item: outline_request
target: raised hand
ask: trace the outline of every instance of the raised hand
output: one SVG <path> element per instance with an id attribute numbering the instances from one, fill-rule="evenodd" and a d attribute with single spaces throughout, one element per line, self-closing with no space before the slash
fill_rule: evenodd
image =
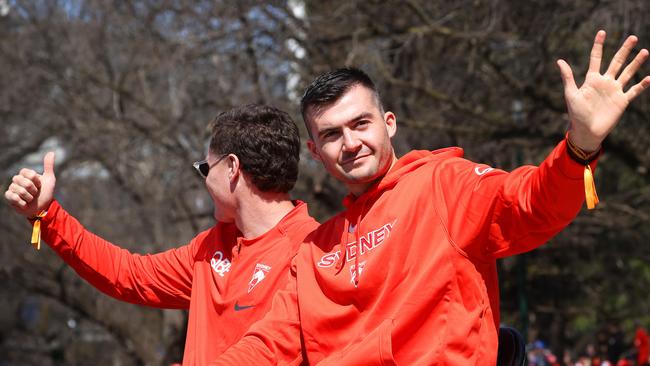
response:
<path id="1" fill-rule="evenodd" d="M 604 74 L 600 73 L 603 50 L 603 45 L 606 35 L 605 31 L 600 30 L 596 35 L 591 52 L 589 66 L 584 83 L 578 88 L 575 82 L 571 68 L 563 59 L 557 61 L 562 77 L 570 124 L 569 137 L 573 143 L 586 152 L 590 152 L 599 149 L 601 143 L 616 125 L 630 102 L 650 86 L 650 76 L 646 76 L 642 80 L 625 91 L 625 87 L 648 57 L 649 51 L 643 48 L 630 63 L 623 68 L 628 57 L 638 40 L 636 36 L 630 36 L 626 39 L 621 48 L 617 51 Z"/>
<path id="2" fill-rule="evenodd" d="M 8 203 L 19 213 L 29 218 L 34 217 L 49 206 L 53 198 L 53 194 L 56 182 L 56 178 L 54 172 L 54 161 L 55 155 L 52 151 L 45 155 L 43 163 L 43 174 L 41 175 L 30 169 L 21 169 L 19 173 L 12 178 L 12 182 L 5 193 L 5 197 Z"/>

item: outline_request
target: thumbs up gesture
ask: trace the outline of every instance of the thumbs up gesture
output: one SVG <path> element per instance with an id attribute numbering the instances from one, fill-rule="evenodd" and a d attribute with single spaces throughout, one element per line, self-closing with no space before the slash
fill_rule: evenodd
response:
<path id="1" fill-rule="evenodd" d="M 56 179 L 54 172 L 54 164 L 55 156 L 54 152 L 48 152 L 45 156 L 43 162 L 43 174 L 39 174 L 30 169 L 21 169 L 19 173 L 12 178 L 12 182 L 5 193 L 5 197 L 8 203 L 19 213 L 27 218 L 31 218 L 37 216 L 42 211 L 48 208 L 53 199 L 53 195 Z"/>

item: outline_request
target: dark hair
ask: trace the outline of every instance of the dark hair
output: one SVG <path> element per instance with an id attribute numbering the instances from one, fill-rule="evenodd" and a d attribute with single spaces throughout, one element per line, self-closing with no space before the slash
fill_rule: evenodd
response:
<path id="1" fill-rule="evenodd" d="M 308 131 L 311 137 L 311 130 L 308 124 L 308 119 L 312 116 L 317 115 L 326 107 L 334 103 L 339 99 L 351 88 L 356 85 L 361 85 L 367 88 L 373 92 L 378 108 L 383 112 L 383 106 L 380 99 L 379 93 L 374 83 L 366 73 L 359 69 L 351 67 L 345 67 L 318 76 L 307 88 L 301 100 L 301 110 L 302 116 Z"/>
<path id="2" fill-rule="evenodd" d="M 287 113 L 273 107 L 268 106 L 251 104 L 236 108 L 221 113 L 211 122 L 211 133 L 210 150 L 214 155 L 234 154 L 239 158 L 242 170 L 251 178 L 253 183 L 262 192 L 289 192 L 297 181 L 300 144 L 298 128 Z"/>

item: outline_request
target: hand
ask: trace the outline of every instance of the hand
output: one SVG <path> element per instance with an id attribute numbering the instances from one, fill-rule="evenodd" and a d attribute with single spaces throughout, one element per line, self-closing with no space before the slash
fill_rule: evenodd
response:
<path id="1" fill-rule="evenodd" d="M 574 144 L 586 152 L 598 151 L 602 142 L 615 126 L 630 102 L 650 86 L 650 76 L 644 77 L 642 81 L 634 85 L 624 92 L 624 88 L 647 58 L 649 53 L 647 49 L 642 49 L 630 63 L 620 72 L 628 57 L 638 40 L 636 36 L 629 36 L 614 56 L 606 72 L 602 75 L 600 71 L 603 49 L 603 45 L 606 35 L 605 31 L 601 30 L 596 34 L 590 57 L 589 68 L 584 82 L 580 88 L 576 86 L 570 66 L 563 60 L 557 60 L 564 86 L 564 91 L 570 120 L 569 137 Z"/>
<path id="2" fill-rule="evenodd" d="M 28 218 L 34 217 L 47 208 L 53 199 L 53 195 L 56 179 L 54 172 L 54 161 L 55 155 L 52 151 L 45 155 L 43 163 L 44 168 L 42 176 L 30 169 L 21 169 L 20 173 L 12 178 L 12 182 L 5 193 L 5 197 L 9 204 L 19 213 Z"/>

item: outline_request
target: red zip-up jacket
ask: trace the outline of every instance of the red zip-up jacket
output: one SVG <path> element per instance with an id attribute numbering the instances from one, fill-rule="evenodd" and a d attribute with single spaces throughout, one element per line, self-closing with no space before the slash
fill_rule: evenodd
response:
<path id="1" fill-rule="evenodd" d="M 106 294 L 127 302 L 161 308 L 190 309 L 183 365 L 205 365 L 241 338 L 251 324 L 263 317 L 270 308 L 273 294 L 287 285 L 291 260 L 307 234 L 319 225 L 308 213 L 306 204 L 300 202 L 273 228 L 255 239 L 243 239 L 234 224 L 218 223 L 210 229 L 199 234 L 186 245 L 153 255 L 139 255 L 120 248 L 87 231 L 76 219 L 69 214 L 54 200 L 42 221 L 42 239 L 84 279 Z"/>
<path id="2" fill-rule="evenodd" d="M 301 350 L 311 365 L 495 365 L 497 356 L 499 305 L 496 259 L 530 250 L 544 243 L 566 226 L 578 213 L 584 199 L 583 166 L 570 159 L 563 140 L 539 167 L 525 166 L 508 173 L 462 159 L 462 149 L 451 148 L 435 151 L 414 151 L 399 159 L 387 175 L 358 198 L 346 198 L 347 210 L 321 225 L 300 249 L 292 265 L 293 282 L 275 295 L 272 309 L 263 320 L 253 325 L 243 339 L 214 362 L 219 365 L 243 365 L 298 364 L 301 359 Z"/>

